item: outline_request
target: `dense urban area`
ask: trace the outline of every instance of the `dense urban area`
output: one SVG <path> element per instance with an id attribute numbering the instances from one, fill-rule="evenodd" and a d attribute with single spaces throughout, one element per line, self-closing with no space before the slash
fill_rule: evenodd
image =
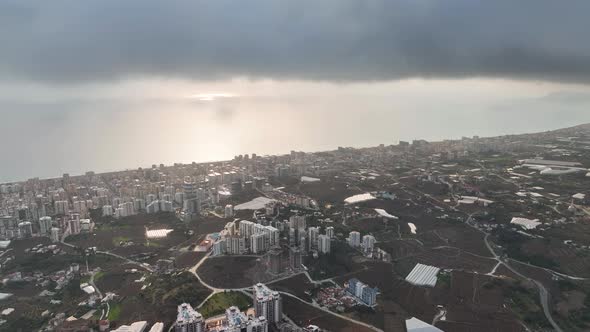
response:
<path id="1" fill-rule="evenodd" d="M 308 153 L 295 151 L 279 156 L 240 155 L 226 162 L 161 165 L 102 174 L 68 175 L 53 179 L 34 179 L 0 185 L 0 331 L 130 331 L 135 332 L 266 331 L 588 331 L 590 322 L 590 124 L 575 127 L 539 133 L 485 138 L 473 137 L 435 142 L 420 140 L 367 148 L 341 147 L 334 151 Z"/>

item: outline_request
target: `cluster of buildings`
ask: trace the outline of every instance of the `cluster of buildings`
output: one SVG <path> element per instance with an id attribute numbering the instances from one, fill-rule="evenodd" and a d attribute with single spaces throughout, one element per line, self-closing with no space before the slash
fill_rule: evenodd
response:
<path id="1" fill-rule="evenodd" d="M 306 216 L 296 214 L 284 221 L 273 219 L 272 226 L 268 219 L 260 218 L 255 221 L 243 220 L 235 220 L 227 223 L 224 229 L 212 244 L 211 249 L 213 255 L 232 255 L 251 254 L 262 255 L 266 257 L 269 271 L 273 274 L 281 274 L 287 266 L 292 270 L 299 270 L 302 266 L 302 257 L 311 252 L 315 254 L 330 254 L 334 237 L 334 230 L 332 226 L 325 227 L 323 233 L 320 227 L 306 227 Z M 288 264 L 284 262 L 283 253 L 288 254 L 289 260 Z"/>
<path id="2" fill-rule="evenodd" d="M 224 314 L 206 319 L 189 304 L 185 303 L 178 306 L 178 312 L 175 327 L 175 332 L 265 332 L 269 331 L 269 325 L 277 326 L 282 320 L 282 301 L 279 293 L 271 290 L 264 284 L 259 283 L 254 286 L 254 308 L 246 313 L 242 312 L 239 308 L 232 306 L 226 309 Z"/>
<path id="3" fill-rule="evenodd" d="M 212 245 L 213 254 L 218 255 L 225 254 L 236 255 L 248 253 L 259 254 L 266 252 L 273 247 L 279 246 L 280 237 L 280 233 L 278 229 L 269 225 L 265 225 L 245 220 L 229 222 L 221 233 L 221 237 Z"/>
<path id="4" fill-rule="evenodd" d="M 366 284 L 355 278 L 353 278 L 348 281 L 346 288 L 348 293 L 354 296 L 364 304 L 371 307 L 376 305 L 376 298 L 380 291 L 376 288 L 372 288 Z"/>
<path id="5" fill-rule="evenodd" d="M 72 176 L 65 174 L 60 178 L 42 180 L 38 178 L 33 178 L 23 182 L 0 184 L 0 239 L 16 239 L 34 236 L 46 236 L 63 239 L 63 237 L 88 230 L 91 211 L 98 211 L 92 216 L 117 219 L 129 217 L 142 213 L 174 212 L 187 221 L 192 220 L 206 208 L 216 208 L 220 200 L 220 195 L 263 187 L 266 182 L 263 177 L 255 176 L 253 169 L 220 163 L 208 165 L 176 165 L 168 167 L 154 165 L 150 168 L 103 174 L 99 176 L 90 171 L 81 176 Z M 233 216 L 233 210 L 230 205 L 226 210 L 227 217 Z"/>
<path id="6" fill-rule="evenodd" d="M 360 233 L 357 231 L 351 231 L 347 240 L 349 245 L 354 248 L 360 248 L 366 256 L 372 256 L 375 246 L 376 240 L 374 236 L 368 234 L 361 237 Z"/>
<path id="7" fill-rule="evenodd" d="M 43 216 L 34 221 L 36 222 L 19 220 L 17 216 L 0 216 L 0 238 L 7 240 L 16 239 L 23 239 L 30 238 L 34 236 L 43 236 L 48 237 L 54 242 L 58 242 L 65 237 L 69 235 L 73 235 L 92 231 L 94 225 L 90 219 L 81 219 L 79 213 L 70 213 L 70 214 L 55 218 L 48 216 Z"/>

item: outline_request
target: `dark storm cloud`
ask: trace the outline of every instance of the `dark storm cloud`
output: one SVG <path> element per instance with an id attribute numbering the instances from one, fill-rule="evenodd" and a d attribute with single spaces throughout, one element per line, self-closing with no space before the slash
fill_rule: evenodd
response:
<path id="1" fill-rule="evenodd" d="M 590 46 L 587 35 L 590 30 L 590 1 L 508 0 L 479 1 L 475 0 L 340 0 L 308 1 L 256 0 L 162 1 L 143 0 L 41 1 L 5 0 L 0 2 L 0 77 L 56 82 L 100 81 L 151 76 L 177 77 L 205 80 L 242 76 L 259 78 L 347 81 L 384 80 L 412 77 L 462 77 L 483 76 L 577 82 L 590 82 Z"/>

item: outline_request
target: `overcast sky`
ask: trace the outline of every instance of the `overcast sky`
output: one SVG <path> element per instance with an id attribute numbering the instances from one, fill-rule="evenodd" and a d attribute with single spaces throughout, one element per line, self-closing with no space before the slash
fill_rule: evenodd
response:
<path id="1" fill-rule="evenodd" d="M 0 40 L 1 46 L 0 72 L 3 79 L 18 79 L 65 84 L 157 76 L 204 80 L 233 78 L 237 76 L 255 78 L 348 81 L 392 80 L 411 77 L 456 78 L 477 76 L 587 83 L 590 79 L 590 45 L 588 41 L 590 2 L 583 0 L 554 1 L 550 0 L 500 0 L 488 1 L 466 0 L 361 0 L 287 1 L 278 0 L 230 1 L 131 0 L 47 1 L 3 0 L 0 4 Z"/>
<path id="2" fill-rule="evenodd" d="M 219 114 L 212 121 L 228 121 L 233 114 L 261 109 L 285 113 L 306 108 L 318 111 L 338 109 L 341 114 L 367 114 L 395 109 L 395 119 L 420 117 L 423 111 L 435 116 L 446 114 L 457 121 L 447 124 L 452 129 L 476 128 L 486 134 L 546 129 L 590 121 L 590 115 L 584 112 L 590 104 L 590 45 L 588 41 L 590 0 L 506 0 L 297 0 L 210 1 L 186 0 L 61 0 L 49 1 L 1 0 L 0 10 L 0 140 L 16 143 L 0 145 L 0 155 L 43 156 L 61 169 L 65 164 L 50 161 L 44 151 L 67 140 L 84 142 L 63 151 L 96 149 L 99 143 L 85 137 L 92 128 L 91 123 L 85 123 L 83 133 L 72 119 L 81 114 L 118 113 L 132 110 L 165 114 L 180 103 L 193 109 L 213 107 Z M 519 119 L 528 119 L 530 114 L 538 114 L 547 120 L 531 126 L 530 121 L 514 122 L 504 128 L 474 126 L 477 121 L 514 115 Z M 19 176 L 30 175 L 22 166 L 33 161 L 22 157 L 9 166 Z M 432 130 L 412 128 L 416 136 L 435 138 L 456 133 L 449 130 L 430 137 Z M 113 123 L 124 120 L 113 118 L 103 120 L 102 134 L 114 134 Z M 132 125 L 140 132 L 150 132 L 151 128 L 141 128 L 135 116 L 125 117 L 126 128 Z M 321 130 L 328 130 L 328 123 L 319 123 L 314 141 L 322 142 Z M 58 125 L 52 141 L 39 135 Z M 116 151 L 120 141 L 112 141 L 104 154 Z M 170 126 L 165 137 L 175 137 L 174 126 Z M 198 128 L 184 130 L 200 130 L 210 124 L 200 123 Z M 337 125 L 329 130 L 351 130 Z M 98 159 L 80 166 L 90 168 Z M 389 137 L 408 138 L 393 133 Z M 374 144 L 375 138 L 362 144 Z"/>

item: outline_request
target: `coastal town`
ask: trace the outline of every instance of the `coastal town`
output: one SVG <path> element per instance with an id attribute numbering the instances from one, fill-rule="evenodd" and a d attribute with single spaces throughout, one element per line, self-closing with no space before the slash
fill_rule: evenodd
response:
<path id="1" fill-rule="evenodd" d="M 366 148 L 340 147 L 336 150 L 311 153 L 295 151 L 285 155 L 240 155 L 224 162 L 158 165 L 107 173 L 64 174 L 60 177 L 0 184 L 0 331 L 116 331 L 121 332 L 266 331 L 583 331 L 590 328 L 590 133 L 590 124 L 540 133 L 487 137 L 473 137 L 435 142 L 417 140 Z"/>

